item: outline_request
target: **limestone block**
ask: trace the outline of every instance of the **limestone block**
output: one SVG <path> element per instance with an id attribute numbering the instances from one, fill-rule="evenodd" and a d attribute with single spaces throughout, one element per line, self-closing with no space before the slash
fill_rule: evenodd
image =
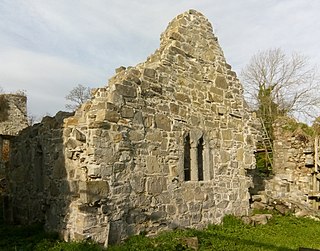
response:
<path id="1" fill-rule="evenodd" d="M 165 177 L 148 177 L 146 181 L 146 189 L 149 194 L 154 195 L 161 194 L 162 192 L 167 190 L 167 178 Z"/>
<path id="2" fill-rule="evenodd" d="M 161 171 L 161 167 L 156 156 L 146 156 L 146 162 L 147 172 L 150 173 L 160 173 Z"/>
<path id="3" fill-rule="evenodd" d="M 183 200 L 187 201 L 186 202 L 194 200 L 194 196 L 195 196 L 193 192 L 192 194 L 188 188 L 184 188 L 183 193 L 182 191 L 182 196 Z"/>
<path id="4" fill-rule="evenodd" d="M 122 172 L 125 168 L 125 166 L 126 168 L 125 163 L 121 162 L 115 162 L 113 165 L 113 169 L 114 173 Z"/>
<path id="5" fill-rule="evenodd" d="M 93 180 L 95 181 L 80 181 L 79 184 L 80 196 L 80 200 L 82 203 L 91 204 L 103 199 L 107 198 L 109 191 L 109 185 L 107 181 L 97 180 Z"/>
<path id="6" fill-rule="evenodd" d="M 163 211 L 154 211 L 156 212 L 152 212 L 150 216 L 150 220 L 153 221 L 160 221 L 160 220 L 165 218 L 167 214 L 167 212 Z"/>
<path id="7" fill-rule="evenodd" d="M 221 135 L 222 139 L 226 141 L 228 140 L 232 140 L 232 131 L 229 129 L 225 129 L 227 130 L 221 130 Z"/>
<path id="8" fill-rule="evenodd" d="M 74 126 L 78 124 L 79 122 L 78 118 L 74 117 L 69 117 L 71 118 L 67 118 L 64 120 L 65 124 L 66 127 L 70 126 Z"/>
<path id="9" fill-rule="evenodd" d="M 144 126 L 148 128 L 152 127 L 153 123 L 153 117 L 152 115 L 148 115 L 144 117 L 144 121 L 143 122 Z"/>
<path id="10" fill-rule="evenodd" d="M 244 137 L 243 133 L 238 134 L 240 133 L 238 133 L 234 135 L 234 139 L 237 141 L 242 142 L 244 142 Z"/>
<path id="11" fill-rule="evenodd" d="M 125 97 L 134 98 L 137 96 L 137 92 L 135 87 L 118 84 L 116 84 L 115 86 L 116 90 L 118 93 L 119 94 Z"/>
<path id="12" fill-rule="evenodd" d="M 228 85 L 224 76 L 220 75 L 219 74 L 216 78 L 215 82 L 215 86 L 222 89 L 228 89 Z"/>
<path id="13" fill-rule="evenodd" d="M 248 164 L 249 165 L 253 163 L 254 159 L 254 157 L 252 153 L 246 152 L 245 152 L 244 156 L 244 160 L 245 164 Z"/>
<path id="14" fill-rule="evenodd" d="M 73 135 L 76 139 L 77 140 L 83 142 L 87 141 L 86 140 L 86 135 L 78 129 L 75 128 L 72 133 L 73 133 Z"/>
<path id="15" fill-rule="evenodd" d="M 126 222 L 130 224 L 139 224 L 145 222 L 147 220 L 147 216 L 142 210 L 138 208 L 134 208 L 133 210 L 130 210 L 126 219 Z"/>
<path id="16" fill-rule="evenodd" d="M 135 130 L 131 130 L 129 133 L 129 137 L 131 141 L 140 141 L 144 139 L 144 131 Z"/>
<path id="17" fill-rule="evenodd" d="M 156 76 L 156 71 L 153 69 L 149 68 L 145 68 L 143 74 L 143 76 L 149 78 L 154 79 Z"/>
<path id="18" fill-rule="evenodd" d="M 230 159 L 230 153 L 228 151 L 222 150 L 221 149 L 220 154 L 221 162 L 224 163 L 229 163 Z"/>
<path id="19" fill-rule="evenodd" d="M 156 114 L 155 117 L 155 123 L 156 127 L 165 131 L 170 131 L 171 129 L 171 121 L 169 117 L 163 114 Z"/>
<path id="20" fill-rule="evenodd" d="M 86 167 L 87 171 L 87 175 L 92 178 L 102 177 L 101 176 L 101 170 L 99 165 L 93 164 L 87 164 Z"/>
<path id="21" fill-rule="evenodd" d="M 219 96 L 223 96 L 224 91 L 221 89 L 214 86 L 211 86 L 210 89 L 210 93 L 207 94 L 210 94 L 212 93 L 218 95 Z"/>
<path id="22" fill-rule="evenodd" d="M 181 42 L 184 42 L 185 40 L 183 36 L 177 31 L 176 32 L 172 32 L 170 35 L 169 39 L 177 40 Z"/>
<path id="23" fill-rule="evenodd" d="M 90 129 L 94 129 L 98 128 L 108 130 L 112 127 L 111 126 L 109 122 L 104 122 L 106 121 L 101 122 L 97 121 L 93 121 L 89 123 L 88 128 Z"/>
<path id="24" fill-rule="evenodd" d="M 106 118 L 106 113 L 104 109 L 102 110 L 103 109 L 99 110 L 96 112 L 96 114 L 95 121 L 99 122 L 103 122 Z"/>
<path id="25" fill-rule="evenodd" d="M 125 68 L 127 67 L 121 66 L 115 69 L 116 74 L 117 73 L 119 73 L 127 69 Z"/>
<path id="26" fill-rule="evenodd" d="M 225 200 L 222 201 L 217 204 L 217 208 L 224 209 L 226 209 L 228 206 L 229 205 L 229 201 Z"/>
<path id="27" fill-rule="evenodd" d="M 132 190 L 136 192 L 137 193 L 142 193 L 144 191 L 145 187 L 145 178 L 141 177 L 141 175 L 137 175 L 133 176 L 130 180 L 130 184 L 132 188 Z"/>
<path id="28" fill-rule="evenodd" d="M 121 111 L 121 116 L 124 118 L 133 118 L 134 114 L 134 109 L 130 107 L 123 107 Z"/>
<path id="29" fill-rule="evenodd" d="M 187 95 L 183 93 L 175 93 L 174 95 L 176 100 L 184 103 L 190 103 L 191 101 L 188 95 Z"/>
<path id="30" fill-rule="evenodd" d="M 120 118 L 120 114 L 118 112 L 114 111 L 105 111 L 105 118 L 107 121 L 116 123 L 118 122 Z"/>
<path id="31" fill-rule="evenodd" d="M 187 203 L 189 211 L 191 212 L 189 213 L 198 213 L 196 214 L 200 213 L 200 212 L 202 208 L 202 203 L 200 202 L 196 202 L 192 201 Z"/>
<path id="32" fill-rule="evenodd" d="M 270 214 L 258 214 L 251 216 L 251 219 L 254 225 L 258 224 L 259 225 L 263 225 L 267 224 L 268 220 L 270 220 L 273 216 Z"/>
<path id="33" fill-rule="evenodd" d="M 254 201 L 251 205 L 251 207 L 252 209 L 263 210 L 265 209 L 267 205 L 265 203 L 257 201 Z"/>
<path id="34" fill-rule="evenodd" d="M 134 114 L 133 122 L 140 125 L 143 125 L 143 121 L 144 123 L 142 113 L 143 112 L 139 111 Z"/>
<path id="35" fill-rule="evenodd" d="M 76 149 L 74 148 L 78 147 L 82 145 L 82 142 L 78 141 L 77 140 L 73 138 L 69 138 L 66 143 L 67 148 L 72 149 Z"/>

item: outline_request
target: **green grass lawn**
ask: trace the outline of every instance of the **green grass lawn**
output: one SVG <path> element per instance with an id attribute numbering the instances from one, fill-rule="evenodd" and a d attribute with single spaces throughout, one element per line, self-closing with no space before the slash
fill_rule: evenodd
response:
<path id="1" fill-rule="evenodd" d="M 223 224 L 218 226 L 213 225 L 202 231 L 194 230 L 189 230 L 170 232 L 164 233 L 155 238 L 148 238 L 141 236 L 136 236 L 131 238 L 124 244 L 120 246 L 110 247 L 110 250 L 188 250 L 185 245 L 181 244 L 182 237 L 197 237 L 199 242 L 199 250 L 224 250 L 228 251 L 235 250 L 247 251 L 258 250 L 272 250 L 283 251 L 296 250 L 300 247 L 316 248 L 320 249 L 320 223 L 311 219 L 301 218 L 297 218 L 293 216 L 283 216 L 275 215 L 271 221 L 266 225 L 253 226 L 243 224 L 240 220 L 230 216 L 225 217 Z"/>
<path id="2" fill-rule="evenodd" d="M 149 238 L 143 235 L 133 236 L 121 245 L 115 246 L 111 246 L 107 249 L 112 251 L 123 250 L 138 251 L 151 250 L 193 250 L 185 245 L 185 239 L 192 237 L 197 237 L 199 250 L 224 250 L 228 251 L 237 250 L 243 251 L 250 250 L 271 250 L 284 251 L 297 250 L 301 247 L 320 249 L 320 223 L 311 219 L 305 218 L 297 218 L 293 216 L 286 216 L 274 215 L 272 220 L 266 225 L 253 226 L 244 224 L 238 219 L 232 216 L 228 216 L 224 218 L 223 224 L 219 225 L 212 225 L 202 231 L 189 229 L 164 232 L 153 238 Z M 46 250 L 50 251 L 87 250 L 94 251 L 103 249 L 97 245 L 85 242 L 79 243 L 66 243 L 58 240 L 57 235 L 45 233 L 40 226 L 18 227 L 20 226 L 7 226 L 0 222 L 0 250 Z"/>

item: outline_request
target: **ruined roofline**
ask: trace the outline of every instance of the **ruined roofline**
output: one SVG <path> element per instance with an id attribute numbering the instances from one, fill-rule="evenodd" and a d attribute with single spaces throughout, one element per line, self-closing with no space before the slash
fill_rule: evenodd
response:
<path id="1" fill-rule="evenodd" d="M 195 10 L 191 9 L 175 17 L 168 25 L 165 31 L 161 34 L 160 39 L 160 51 L 166 47 L 172 47 L 177 48 L 177 53 L 185 54 L 189 57 L 193 57 L 197 58 L 196 54 L 201 54 L 201 51 L 212 51 L 216 56 L 221 57 L 225 60 L 223 52 L 218 42 L 218 38 L 214 34 L 214 30 L 212 25 L 210 21 L 201 13 Z M 201 58 L 202 60 L 207 61 L 215 61 L 215 57 L 212 55 L 208 55 Z M 205 42 L 210 41 L 210 44 Z M 188 43 L 191 46 L 187 46 Z"/>
<path id="2" fill-rule="evenodd" d="M 226 60 L 222 49 L 219 44 L 217 36 L 215 36 L 213 27 L 209 20 L 201 13 L 191 9 L 178 15 L 170 21 L 165 31 L 161 33 L 159 48 L 147 58 L 146 61 L 138 63 L 134 66 L 129 66 L 127 67 L 121 66 L 115 69 L 115 74 L 111 77 L 103 88 L 110 88 L 115 82 L 119 82 L 125 76 L 136 70 L 141 70 L 147 66 L 150 68 L 155 69 L 162 65 L 171 65 L 173 60 L 172 56 L 176 57 L 180 56 L 212 65 L 216 68 L 219 73 L 223 74 L 227 73 L 236 79 L 240 83 L 236 73 L 232 69 L 231 65 L 228 64 Z"/>
<path id="3" fill-rule="evenodd" d="M 18 97 L 27 99 L 27 98 L 26 94 L 22 94 L 12 93 L 0 93 L 0 96 L 14 97 Z"/>

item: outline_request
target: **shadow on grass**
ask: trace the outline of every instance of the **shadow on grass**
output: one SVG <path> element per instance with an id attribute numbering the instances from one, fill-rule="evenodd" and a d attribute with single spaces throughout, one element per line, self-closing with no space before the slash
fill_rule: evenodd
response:
<path id="1" fill-rule="evenodd" d="M 297 248 L 290 248 L 281 246 L 277 246 L 276 244 L 265 243 L 257 241 L 244 239 L 240 237 L 232 237 L 217 233 L 208 233 L 204 235 L 205 234 L 201 233 L 197 236 L 199 239 L 199 243 L 202 249 L 203 248 L 214 248 L 211 250 L 243 250 L 241 251 L 248 250 L 258 250 L 263 249 L 261 250 L 284 251 L 295 251 L 299 249 Z M 209 241 L 213 239 L 214 237 L 215 242 Z M 223 247 L 223 246 L 225 242 L 225 247 Z"/>

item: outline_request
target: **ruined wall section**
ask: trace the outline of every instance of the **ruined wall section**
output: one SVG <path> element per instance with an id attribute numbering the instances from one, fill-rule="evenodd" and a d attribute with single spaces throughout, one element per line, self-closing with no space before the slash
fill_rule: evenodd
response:
<path id="1" fill-rule="evenodd" d="M 73 170 L 74 180 L 79 182 L 80 198 L 73 202 L 68 225 L 70 238 L 91 238 L 99 242 L 118 242 L 130 235 L 145 231 L 150 234 L 159 232 L 163 229 L 173 229 L 177 227 L 195 227 L 200 228 L 210 223 L 219 223 L 225 214 L 247 214 L 249 207 L 249 196 L 248 191 L 251 181 L 246 175 L 246 169 L 254 167 L 254 133 L 249 125 L 250 117 L 245 111 L 243 105 L 242 88 L 235 74 L 225 60 L 209 23 L 204 16 L 197 12 L 191 11 L 179 16 L 170 23 L 168 28 L 162 36 L 160 49 L 144 63 L 127 69 L 120 68 L 107 87 L 97 89 L 92 100 L 80 108 L 73 117 L 67 119 L 65 132 L 67 145 L 67 169 Z M 203 136 L 204 176 L 203 181 L 194 180 L 184 181 L 184 138 L 189 132 L 191 140 L 191 149 L 194 149 Z M 105 236 L 109 232 L 109 241 Z M 193 156 L 193 162 L 198 158 Z"/>
<path id="2" fill-rule="evenodd" d="M 160 48 L 143 63 L 135 67 L 119 68 L 107 87 L 95 89 L 91 100 L 81 106 L 74 115 L 65 119 L 63 124 L 48 126 L 46 122 L 30 129 L 17 138 L 12 156 L 12 168 L 9 173 L 11 194 L 10 199 L 13 218 L 22 221 L 44 220 L 48 229 L 57 230 L 68 240 L 92 239 L 103 244 L 118 242 L 131 235 L 146 231 L 152 235 L 162 230 L 183 227 L 201 228 L 212 223 L 219 223 L 226 214 L 247 215 L 249 208 L 249 197 L 248 188 L 252 181 L 246 174 L 246 170 L 255 167 L 254 150 L 255 130 L 250 126 L 254 119 L 244 108 L 242 85 L 225 60 L 210 23 L 201 13 L 191 10 L 176 17 L 161 36 Z M 189 176 L 186 172 L 186 164 L 190 160 Z M 16 174 L 19 178 L 15 181 Z"/>
<path id="3" fill-rule="evenodd" d="M 0 112 L 0 135 L 9 135 L 13 136 L 17 135 L 20 131 L 28 126 L 27 113 L 27 98 L 25 95 L 11 94 L 0 94 L 0 101 L 1 105 Z"/>
<path id="4" fill-rule="evenodd" d="M 66 175 L 65 161 L 63 142 L 63 119 L 72 114 L 68 113 L 60 112 L 54 117 L 44 117 L 41 123 L 29 127 L 25 129 L 16 137 L 11 140 L 11 152 L 10 161 L 7 170 L 8 193 L 5 198 L 5 219 L 9 222 L 24 224 L 39 222 L 47 222 L 48 225 L 54 226 L 49 230 L 59 230 L 64 229 L 63 223 L 63 219 L 67 210 L 68 204 L 72 195 L 72 184 L 69 185 L 68 177 Z"/>
<path id="5" fill-rule="evenodd" d="M 27 115 L 27 99 L 25 95 L 11 94 L 0 94 L 0 196 L 5 193 L 6 187 L 5 172 L 5 168 L 9 158 L 10 150 L 10 141 L 14 135 L 15 136 L 22 130 L 28 126 Z"/>
<path id="6" fill-rule="evenodd" d="M 278 121 L 274 126 L 274 131 L 275 139 L 273 143 L 274 150 L 272 176 L 264 180 L 264 190 L 259 192 L 264 196 L 263 203 L 268 205 L 275 206 L 278 204 L 283 204 L 295 211 L 299 211 L 312 208 L 312 203 L 309 198 L 312 192 L 313 186 L 312 174 L 314 169 L 314 150 L 314 138 L 308 135 L 300 129 L 292 130 L 289 125 L 298 123 L 293 119 L 285 118 Z M 258 201 L 253 204 L 253 207 L 264 207 Z"/>

